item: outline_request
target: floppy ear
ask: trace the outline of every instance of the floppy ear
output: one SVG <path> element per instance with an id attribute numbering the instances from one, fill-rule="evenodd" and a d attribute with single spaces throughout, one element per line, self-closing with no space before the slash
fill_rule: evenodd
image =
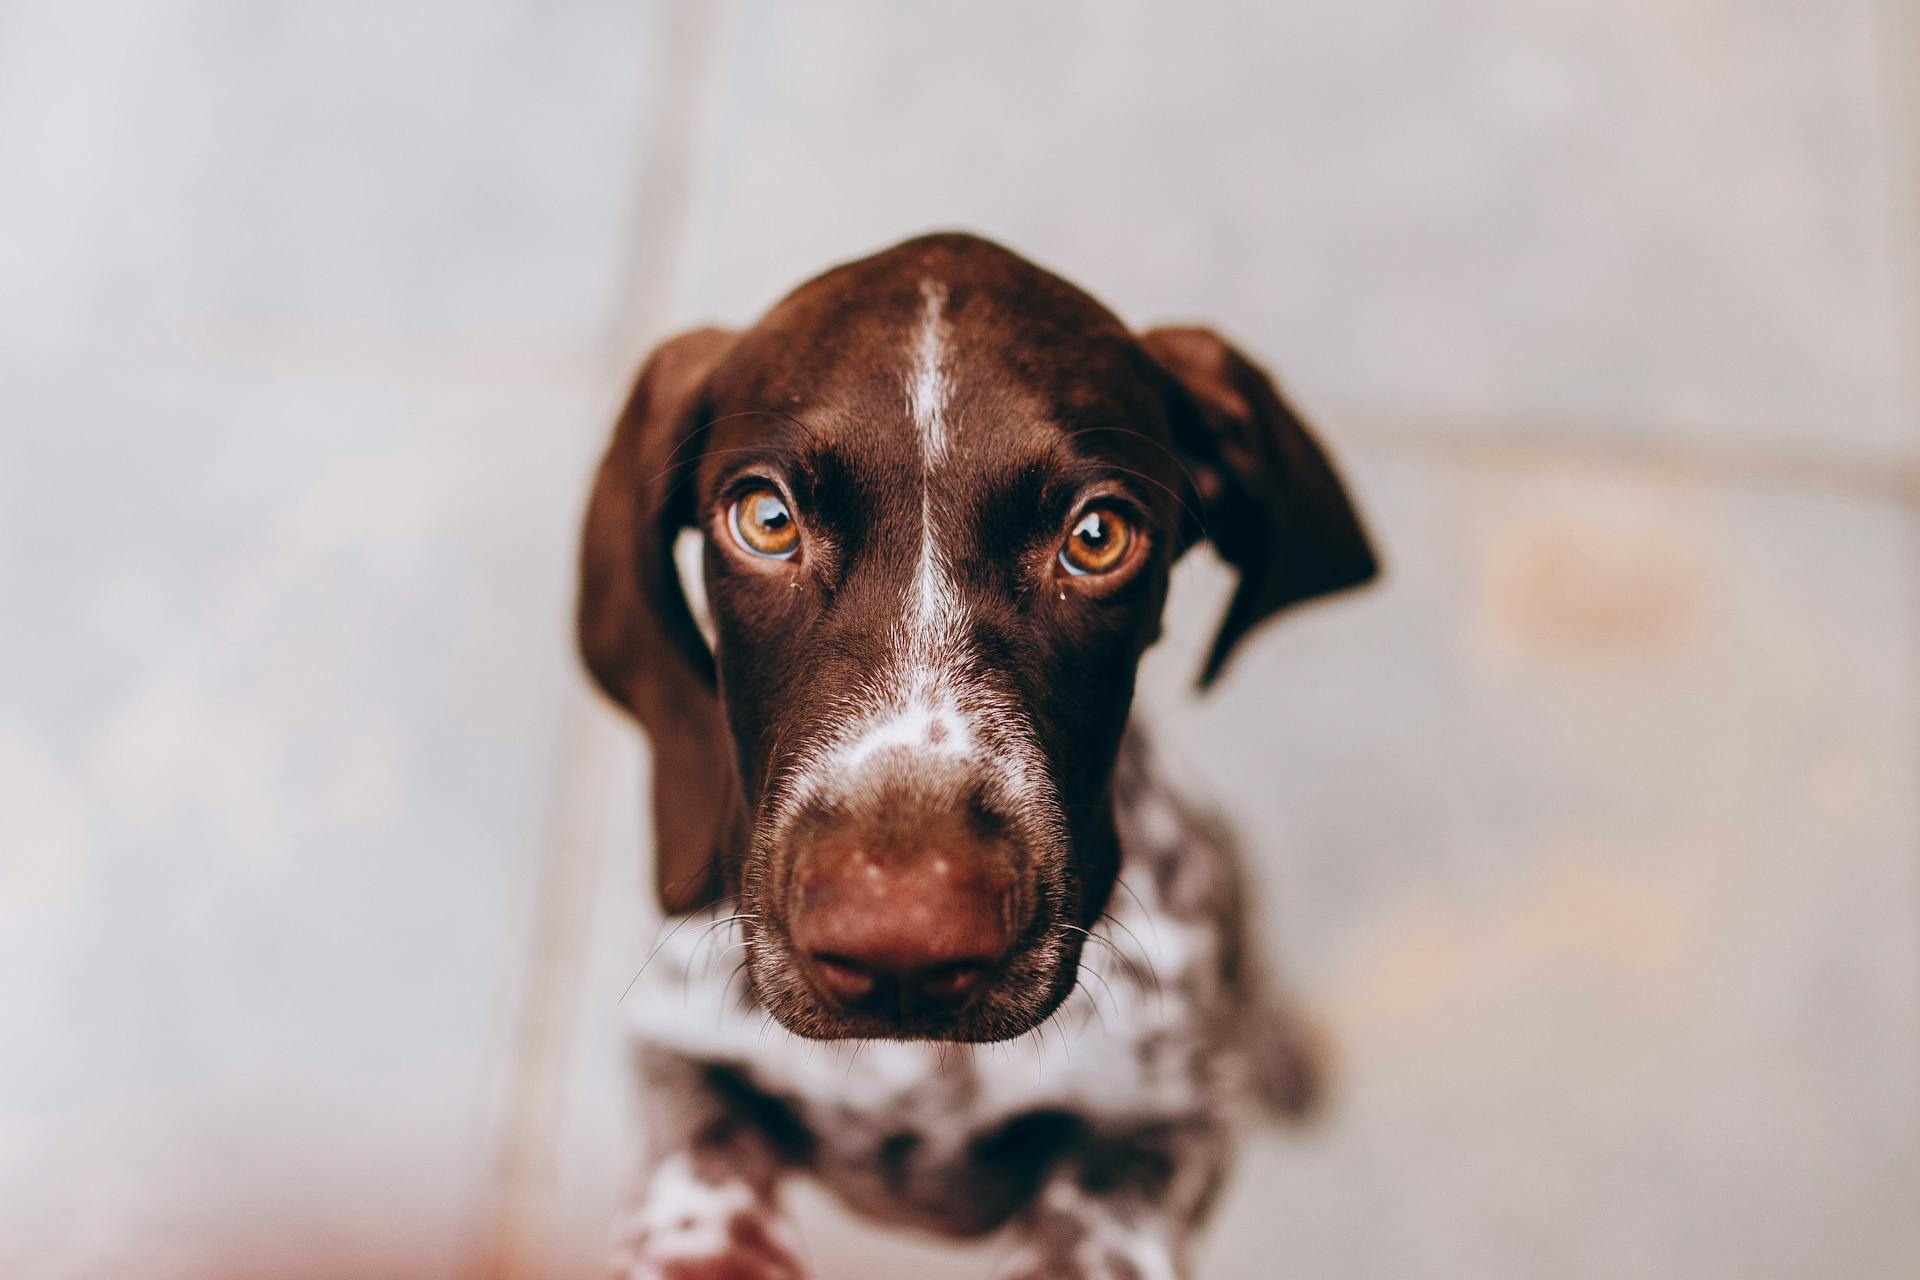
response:
<path id="1" fill-rule="evenodd" d="M 662 907 L 673 914 L 710 904 L 724 892 L 724 856 L 740 792 L 716 688 L 713 659 L 688 608 L 671 555 L 676 533 L 695 519 L 690 473 L 700 455 L 691 438 L 704 427 L 704 393 L 709 372 L 734 340 L 726 330 L 704 329 L 671 338 L 648 357 L 598 470 L 587 511 L 581 557 L 576 635 L 585 663 L 603 691 L 639 719 L 652 745 L 656 883 Z"/>
<path id="2" fill-rule="evenodd" d="M 1358 516 L 1327 455 L 1280 394 L 1270 377 L 1218 334 L 1205 328 L 1176 327 L 1150 330 L 1140 338 L 1147 351 L 1174 379 L 1172 417 L 1175 448 L 1190 472 L 1197 494 L 1196 510 L 1205 526 L 1187 532 L 1210 539 L 1220 556 L 1239 571 L 1239 583 L 1210 650 L 1199 683 L 1210 685 L 1241 638 L 1261 621 L 1288 606 L 1366 583 L 1377 574 L 1377 560 Z"/>

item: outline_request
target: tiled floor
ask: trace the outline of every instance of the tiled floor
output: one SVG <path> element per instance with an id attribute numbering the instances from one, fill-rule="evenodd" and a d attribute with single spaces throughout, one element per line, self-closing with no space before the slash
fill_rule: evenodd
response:
<path id="1" fill-rule="evenodd" d="M 0 1275 L 190 1275 L 215 1228 L 407 1247 L 431 1275 L 488 1246 L 591 1275 L 626 1142 L 617 999 L 646 945 L 636 742 L 580 685 L 566 644 L 571 538 L 587 466 L 634 357 L 673 325 L 749 316 L 812 269 L 935 225 L 979 228 L 1082 280 L 1131 319 L 1210 318 L 1274 364 L 1343 455 L 1392 562 L 1383 588 L 1275 628 L 1206 702 L 1185 693 L 1222 573 L 1202 559 L 1183 572 L 1170 637 L 1149 659 L 1142 705 L 1188 776 L 1248 831 L 1277 948 L 1341 1044 L 1342 1094 L 1317 1129 L 1259 1139 L 1206 1250 L 1207 1274 L 1366 1276 L 1890 1276 L 1920 1273 L 1920 275 L 1920 25 L 1894 0 L 1760 10 L 1749 4 L 1302 3 L 1285 6 L 485 3 L 330 7 L 25 3 L 0 12 L 0 189 L 0 299 L 0 1245 Z M 983 1277 L 993 1258 L 832 1224 L 809 1232 L 823 1274 Z"/>

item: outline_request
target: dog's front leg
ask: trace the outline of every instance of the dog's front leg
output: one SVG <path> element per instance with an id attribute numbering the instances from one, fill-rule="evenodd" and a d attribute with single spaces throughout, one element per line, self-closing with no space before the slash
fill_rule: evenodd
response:
<path id="1" fill-rule="evenodd" d="M 1192 1233 L 1204 1218 L 1223 1174 L 1228 1150 L 1221 1130 L 1212 1124 L 1198 1122 L 1089 1144 L 1062 1162 L 1015 1224 L 1016 1246 L 999 1274 L 1005 1280 L 1179 1280 L 1187 1275 L 1186 1257 Z"/>
<path id="2" fill-rule="evenodd" d="M 613 1246 L 615 1280 L 807 1280 L 796 1255 L 797 1243 L 776 1202 L 776 1187 L 783 1161 L 766 1131 L 698 1065 L 669 1055 L 650 1055 L 641 1061 L 648 1157 L 642 1187 L 616 1225 Z"/>

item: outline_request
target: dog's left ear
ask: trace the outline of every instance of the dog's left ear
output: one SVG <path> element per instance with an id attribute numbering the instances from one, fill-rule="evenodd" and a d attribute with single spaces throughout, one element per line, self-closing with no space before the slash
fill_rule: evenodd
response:
<path id="1" fill-rule="evenodd" d="M 1214 682 L 1237 643 L 1258 623 L 1289 606 L 1366 583 L 1377 575 L 1378 563 L 1363 526 L 1331 461 L 1264 371 L 1213 331 L 1192 326 L 1153 329 L 1140 336 L 1146 351 L 1173 379 L 1171 414 L 1175 448 L 1188 470 L 1196 492 L 1186 537 L 1189 542 L 1204 536 L 1239 574 L 1239 583 L 1213 642 L 1200 678 L 1202 688 Z"/>

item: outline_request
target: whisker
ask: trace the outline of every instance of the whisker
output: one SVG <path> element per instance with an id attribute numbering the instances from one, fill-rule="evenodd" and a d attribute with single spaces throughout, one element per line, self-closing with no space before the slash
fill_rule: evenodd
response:
<path id="1" fill-rule="evenodd" d="M 739 913 L 712 921 L 705 925 L 693 944 L 693 954 L 689 961 L 689 972 L 695 963 L 693 956 L 697 956 L 699 948 L 708 942 L 716 929 L 743 921 L 758 922 L 756 913 Z M 710 955 L 706 963 L 710 963 L 714 957 Z"/>
<path id="2" fill-rule="evenodd" d="M 1071 1043 L 1065 1028 L 1058 1024 L 1057 1020 L 1049 1019 L 1053 1024 L 1053 1030 L 1069 1069 L 1072 1065 L 1071 1050 Z"/>
<path id="3" fill-rule="evenodd" d="M 761 453 L 765 451 L 753 445 L 724 449 L 707 450 L 697 458 L 684 459 L 674 466 L 686 467 L 685 473 L 673 481 L 662 496 L 661 505 L 665 506 L 680 490 L 696 476 L 698 462 L 704 459 L 721 457 L 739 453 Z M 655 480 L 671 471 L 671 467 L 655 475 Z"/>
<path id="4" fill-rule="evenodd" d="M 716 1028 L 720 1025 L 725 1016 L 727 1008 L 728 994 L 734 981 L 746 971 L 748 960 L 744 956 L 739 964 L 732 971 L 722 989 L 722 993 L 716 1013 Z M 748 989 L 743 987 L 742 996 L 746 995 Z"/>
<path id="5" fill-rule="evenodd" d="M 655 475 L 655 479 L 673 466 L 698 459 L 676 459 L 679 454 L 701 436 L 711 431 L 716 424 L 736 418 L 767 414 L 783 419 L 801 430 L 811 440 L 818 442 L 819 432 L 792 414 L 747 396 L 732 395 L 719 398 L 741 402 L 753 406 L 748 409 L 720 415 L 707 419 L 676 444 L 667 457 L 668 467 Z M 700 456 L 718 456 L 711 451 Z"/>
<path id="6" fill-rule="evenodd" d="M 1140 958 L 1127 954 L 1111 940 L 1078 926 L 1062 925 L 1067 929 L 1077 932 L 1107 948 L 1126 969 L 1136 982 L 1144 980 L 1155 992 L 1164 1003 L 1164 993 L 1150 955 L 1142 949 Z"/>
<path id="7" fill-rule="evenodd" d="M 1094 968 L 1089 960 L 1083 956 L 1079 964 L 1079 971 L 1096 980 L 1100 983 L 1116 1016 L 1120 1016 L 1117 999 L 1104 975 Z M 1103 1031 L 1108 1030 L 1099 1002 L 1093 995 L 1090 988 L 1086 988 L 1089 1005 L 1100 1019 Z"/>
<path id="8" fill-rule="evenodd" d="M 725 398 L 744 402 L 754 407 L 713 417 L 691 432 L 670 451 L 664 467 L 647 480 L 647 486 L 652 484 L 678 467 L 687 467 L 689 477 L 701 460 L 743 452 L 763 452 L 764 446 L 738 446 L 726 449 L 705 449 L 694 455 L 683 457 L 676 456 L 697 438 L 718 424 L 729 420 L 766 414 L 785 420 L 801 430 L 811 440 L 817 443 L 820 437 L 818 431 L 791 414 L 745 396 L 730 396 Z M 684 481 L 685 477 L 671 485 L 663 498 L 671 498 Z"/>
<path id="9" fill-rule="evenodd" d="M 703 423 L 691 431 L 670 450 L 665 460 L 666 466 L 645 483 L 650 484 L 679 464 L 676 460 L 677 455 L 710 429 L 711 423 Z"/>
<path id="10" fill-rule="evenodd" d="M 1080 435 L 1102 432 L 1127 433 L 1137 440 L 1162 450 L 1185 477 L 1196 495 L 1202 493 L 1202 487 L 1185 460 L 1170 446 L 1127 427 L 1108 425 L 1095 425 L 1072 429 L 1063 434 L 1063 439 L 1070 439 Z M 1204 516 L 1192 508 L 1181 495 L 1162 482 L 1138 472 L 1131 472 L 1140 478 L 1156 484 L 1167 491 L 1194 520 L 1205 537 L 1207 529 Z M 1131 471 L 1103 459 L 1097 465 L 1113 467 L 1118 470 Z"/>
<path id="11" fill-rule="evenodd" d="M 1139 909 L 1143 918 L 1148 924 L 1150 932 L 1154 935 L 1156 946 L 1159 945 L 1157 930 L 1156 913 L 1150 910 L 1134 889 L 1126 883 L 1123 877 L 1116 875 L 1115 880 L 1116 885 L 1129 895 Z"/>
<path id="12" fill-rule="evenodd" d="M 1152 951 L 1148 949 L 1145 943 L 1131 927 L 1110 912 L 1103 911 L 1099 919 L 1112 924 L 1117 928 L 1124 932 L 1143 957 L 1151 964 Z M 1150 923 L 1149 928 L 1154 937 L 1156 949 L 1161 944 L 1157 934 L 1157 928 Z"/>
<path id="13" fill-rule="evenodd" d="M 691 944 L 683 971 L 683 989 L 689 987 L 694 977 L 699 976 L 704 977 L 715 958 L 711 953 L 703 960 L 701 956 L 701 947 L 706 944 L 716 930 L 734 923 L 738 920 L 751 918 L 746 916 L 734 916 L 706 922 L 702 925 L 698 934 Z"/>
<path id="14" fill-rule="evenodd" d="M 693 922 L 697 917 L 687 916 L 682 918 L 666 936 L 654 944 L 639 969 L 618 998 L 616 1004 L 621 1004 L 663 948 L 670 943 L 679 932 Z"/>
<path id="15" fill-rule="evenodd" d="M 722 398 L 739 401 L 754 406 L 754 411 L 771 414 L 795 426 L 811 440 L 817 443 L 820 439 L 819 431 L 791 413 L 755 398 L 736 394 Z"/>
<path id="16" fill-rule="evenodd" d="M 677 458 L 673 456 L 699 433 L 690 433 L 686 440 L 682 441 L 669 456 L 666 464 L 642 482 L 642 489 L 648 487 L 681 468 L 685 468 L 690 476 L 703 458 L 724 456 L 733 453 L 749 451 L 751 447 L 737 447 L 728 449 L 708 450 L 698 454 Z M 664 496 L 670 496 L 679 483 L 677 479 Z"/>

